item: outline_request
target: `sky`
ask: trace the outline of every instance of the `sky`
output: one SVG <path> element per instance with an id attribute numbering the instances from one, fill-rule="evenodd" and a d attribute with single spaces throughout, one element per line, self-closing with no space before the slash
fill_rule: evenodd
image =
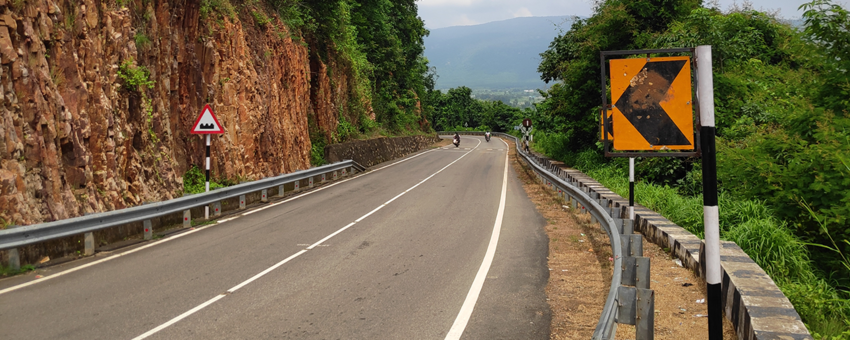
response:
<path id="1" fill-rule="evenodd" d="M 416 0 L 420 16 L 424 21 L 427 28 L 433 29 L 451 26 L 473 25 L 525 16 L 555 16 L 576 15 L 586 17 L 592 15 L 593 0 Z M 754 9 L 772 11 L 779 10 L 779 17 L 789 19 L 796 19 L 802 17 L 802 11 L 798 11 L 798 6 L 811 0 L 748 0 Z M 724 12 L 734 5 L 741 6 L 745 0 L 712 0 L 717 1 Z M 844 4 L 846 9 L 846 0 L 837 1 Z M 711 0 L 704 0 L 707 5 Z"/>

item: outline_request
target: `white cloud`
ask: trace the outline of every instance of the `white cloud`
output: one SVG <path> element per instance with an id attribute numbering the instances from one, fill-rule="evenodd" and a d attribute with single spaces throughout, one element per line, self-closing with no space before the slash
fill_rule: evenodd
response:
<path id="1" fill-rule="evenodd" d="M 529 17 L 533 16 L 533 15 L 529 9 L 525 7 L 523 7 L 521 8 L 515 12 L 513 14 L 514 17 Z"/>

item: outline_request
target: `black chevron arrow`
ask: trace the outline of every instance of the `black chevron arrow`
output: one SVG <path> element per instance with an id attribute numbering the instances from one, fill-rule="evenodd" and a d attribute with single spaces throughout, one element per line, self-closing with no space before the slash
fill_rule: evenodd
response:
<path id="1" fill-rule="evenodd" d="M 650 145 L 691 145 L 691 143 L 661 106 L 660 102 L 665 100 L 672 83 L 686 64 L 685 60 L 648 62 L 641 71 L 631 80 L 630 85 L 624 92 L 615 105 L 646 140 Z"/>

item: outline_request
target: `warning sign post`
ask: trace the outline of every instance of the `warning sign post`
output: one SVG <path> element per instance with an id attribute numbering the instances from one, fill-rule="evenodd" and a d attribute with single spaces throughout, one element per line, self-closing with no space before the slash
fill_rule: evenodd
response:
<path id="1" fill-rule="evenodd" d="M 209 104 L 205 104 L 205 105 L 195 122 L 191 131 L 192 134 L 206 134 L 205 153 L 205 191 L 209 192 L 210 168 L 210 158 L 211 154 L 210 150 L 211 134 L 223 134 L 224 132 L 223 127 L 218 120 Z M 205 206 L 205 219 L 209 219 L 209 206 Z"/>

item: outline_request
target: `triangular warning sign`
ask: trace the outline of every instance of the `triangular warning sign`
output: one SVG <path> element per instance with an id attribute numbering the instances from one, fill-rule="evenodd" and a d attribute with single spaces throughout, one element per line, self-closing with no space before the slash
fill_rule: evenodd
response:
<path id="1" fill-rule="evenodd" d="M 213 112 L 209 104 L 206 104 L 197 119 L 191 131 L 192 134 L 220 134 L 224 133 L 223 127 L 219 122 Z"/>

